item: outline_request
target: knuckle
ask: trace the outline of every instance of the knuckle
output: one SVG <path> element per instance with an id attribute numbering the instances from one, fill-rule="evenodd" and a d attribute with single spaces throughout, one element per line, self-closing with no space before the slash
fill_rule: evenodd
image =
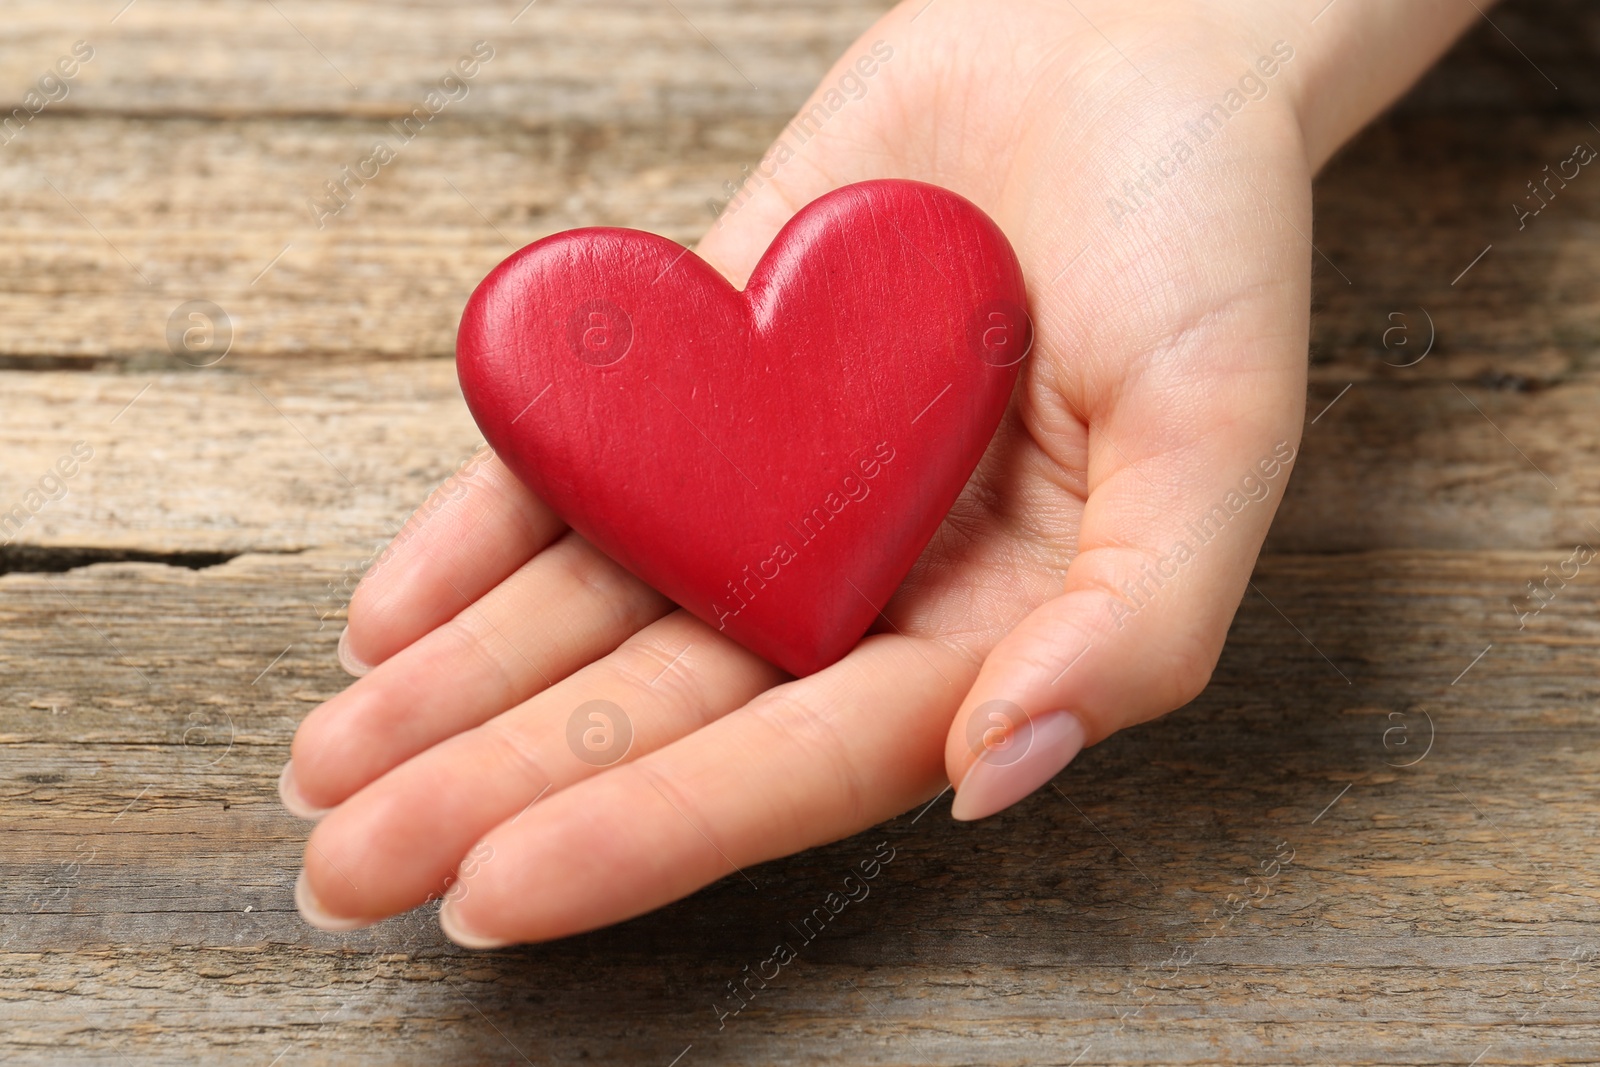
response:
<path id="1" fill-rule="evenodd" d="M 560 566 L 579 594 L 608 613 L 610 625 L 618 629 L 635 630 L 659 613 L 656 606 L 662 602 L 658 595 L 574 532 L 569 532 L 560 542 Z"/>
<path id="2" fill-rule="evenodd" d="M 497 751 L 503 754 L 523 772 L 530 783 L 545 783 L 555 781 L 546 767 L 538 747 L 522 729 L 509 717 L 502 716 L 485 723 L 479 728 L 481 733 Z"/>
<path id="3" fill-rule="evenodd" d="M 856 760 L 846 731 L 836 716 L 809 699 L 779 690 L 771 692 L 750 705 L 749 711 L 773 732 L 780 749 L 797 753 L 796 764 L 822 770 L 833 787 L 821 793 L 832 798 L 852 826 L 865 817 L 867 790 L 862 770 Z"/>
<path id="4" fill-rule="evenodd" d="M 666 773 L 653 760 L 643 760 L 631 766 L 632 773 L 638 776 L 637 781 L 643 781 L 648 789 L 657 793 L 676 814 L 671 818 L 664 820 L 664 825 L 681 828 L 683 840 L 697 848 L 702 843 L 710 845 L 715 860 L 742 865 L 747 859 L 736 854 L 720 832 L 718 822 L 707 815 L 699 800 L 700 794 L 692 790 L 683 789 L 672 776 Z M 624 807 L 613 807 L 603 815 L 614 818 L 623 818 Z"/>
<path id="5" fill-rule="evenodd" d="M 608 661 L 608 667 L 622 684 L 654 706 L 677 708 L 691 707 L 697 711 L 699 720 L 705 721 L 704 695 L 694 673 L 694 653 L 692 643 L 675 635 L 647 628 L 622 645 Z"/>
<path id="6" fill-rule="evenodd" d="M 526 688 L 526 681 L 513 672 L 516 665 L 530 666 L 529 661 L 512 646 L 513 655 L 505 655 L 502 650 L 511 643 L 484 612 L 482 604 L 473 604 L 440 630 L 454 646 L 443 655 L 442 661 L 456 664 L 458 668 L 478 676 L 497 679 L 502 701 L 509 702 Z"/>

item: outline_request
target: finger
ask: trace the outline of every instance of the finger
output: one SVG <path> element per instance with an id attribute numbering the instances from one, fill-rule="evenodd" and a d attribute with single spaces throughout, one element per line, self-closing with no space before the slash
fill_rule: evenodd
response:
<path id="1" fill-rule="evenodd" d="M 474 843 L 501 822 L 531 817 L 530 806 L 610 767 L 644 756 L 728 713 L 781 680 L 781 672 L 680 609 L 641 631 L 612 653 L 510 711 L 425 752 L 367 786 L 316 827 L 307 850 L 304 896 L 314 925 L 375 921 L 441 895 Z"/>
<path id="2" fill-rule="evenodd" d="M 1145 361 L 1145 371 L 1116 398 L 1115 410 L 1095 425 L 1090 444 L 1090 490 L 1081 521 L 1078 554 L 1068 569 L 1062 593 L 1037 608 L 991 651 L 946 740 L 946 763 L 958 793 L 951 812 L 959 820 L 985 817 L 1019 800 L 1060 772 L 1081 751 L 1117 730 L 1168 712 L 1194 698 L 1208 682 L 1296 456 L 1303 408 L 1309 272 L 1285 262 L 1277 285 L 1267 285 L 1210 316 L 1171 351 Z"/>
<path id="3" fill-rule="evenodd" d="M 488 833 L 474 853 L 494 858 L 461 870 L 461 888 L 441 905 L 440 923 L 454 941 L 472 947 L 559 937 L 638 915 L 725 876 L 746 879 L 745 869 L 764 860 L 845 836 L 931 798 L 944 784 L 940 745 L 945 726 L 977 665 L 941 642 L 881 635 L 868 639 L 834 667 L 766 693 L 748 705 L 658 752 L 562 791 Z"/>
<path id="4" fill-rule="evenodd" d="M 311 815 L 340 803 L 378 776 L 446 738 L 487 721 L 616 648 L 624 640 L 671 609 L 667 601 L 571 531 L 468 608 L 313 711 L 298 728 L 279 792 L 292 812 Z"/>
<path id="5" fill-rule="evenodd" d="M 445 622 L 495 586 L 561 534 L 564 524 L 487 449 L 482 449 L 414 513 L 361 579 L 349 606 L 347 628 L 340 641 L 340 660 L 351 673 L 359 676 Z"/>

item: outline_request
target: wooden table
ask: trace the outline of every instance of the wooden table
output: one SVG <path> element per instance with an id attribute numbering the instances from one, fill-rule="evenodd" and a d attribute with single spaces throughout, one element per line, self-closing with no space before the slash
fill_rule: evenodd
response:
<path id="1" fill-rule="evenodd" d="M 95 49 L 60 100 L 0 151 L 0 505 L 43 500 L 0 554 L 1 1056 L 9 1063 L 617 1063 L 621 1064 L 1588 1063 L 1600 1062 L 1596 676 L 1600 568 L 1583 568 L 1540 613 L 1518 618 L 1526 586 L 1599 537 L 1600 178 L 1587 173 L 1521 233 L 1509 205 L 1579 140 L 1600 144 L 1600 13 L 1582 0 L 1511 3 L 1330 168 L 1318 187 L 1316 310 L 1305 452 L 1212 686 L 1191 708 L 1094 748 L 1051 788 L 981 827 L 908 814 L 859 837 L 764 867 L 624 926 L 558 943 L 480 955 L 454 949 L 422 913 L 342 937 L 306 929 L 290 900 L 306 828 L 280 811 L 273 786 L 297 720 L 345 683 L 332 654 L 351 582 L 404 516 L 476 444 L 449 363 L 455 316 L 475 281 L 512 247 L 571 225 L 625 223 L 691 241 L 709 221 L 705 201 L 760 151 L 831 60 L 883 5 L 775 0 L 425 3 L 153 0 L 17 0 L 0 12 L 0 88 L 16 98 L 80 38 Z M 306 204 L 481 38 L 497 51 L 473 85 L 320 230 Z M 895 850 L 883 877 L 739 1014 L 717 1023 L 728 988 L 882 840 Z M 192 299 L 224 308 L 235 336 L 220 364 L 191 368 L 168 349 L 168 316 Z M 89 450 L 57 501 L 27 496 L 77 441 Z M 1289 855 L 1258 900 L 1220 924 L 1262 862 Z"/>

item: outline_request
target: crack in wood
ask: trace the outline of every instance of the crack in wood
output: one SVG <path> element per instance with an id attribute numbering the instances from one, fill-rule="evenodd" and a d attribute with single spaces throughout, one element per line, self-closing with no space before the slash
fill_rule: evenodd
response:
<path id="1" fill-rule="evenodd" d="M 240 556 L 249 554 L 296 555 L 305 549 L 260 549 L 233 551 L 180 550 L 170 551 L 155 551 L 87 546 L 0 545 L 0 575 L 11 573 L 64 573 L 94 564 L 131 562 L 152 563 L 199 571 L 222 565 Z"/>

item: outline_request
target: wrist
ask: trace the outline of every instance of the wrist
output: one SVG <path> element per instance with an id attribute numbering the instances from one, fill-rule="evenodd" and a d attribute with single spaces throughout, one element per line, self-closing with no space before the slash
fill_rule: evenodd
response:
<path id="1" fill-rule="evenodd" d="M 1433 4 L 1387 0 L 1337 0 L 1308 3 L 1303 0 L 1262 0 L 1241 6 L 1236 0 L 1193 0 L 1211 18 L 1232 23 L 1232 32 L 1269 56 L 1274 47 L 1292 49 L 1293 61 L 1284 64 L 1281 77 L 1290 107 L 1299 125 L 1308 163 L 1313 171 L 1320 168 L 1341 146 L 1403 94 L 1434 63 L 1494 0 L 1481 0 L 1480 4 Z"/>

